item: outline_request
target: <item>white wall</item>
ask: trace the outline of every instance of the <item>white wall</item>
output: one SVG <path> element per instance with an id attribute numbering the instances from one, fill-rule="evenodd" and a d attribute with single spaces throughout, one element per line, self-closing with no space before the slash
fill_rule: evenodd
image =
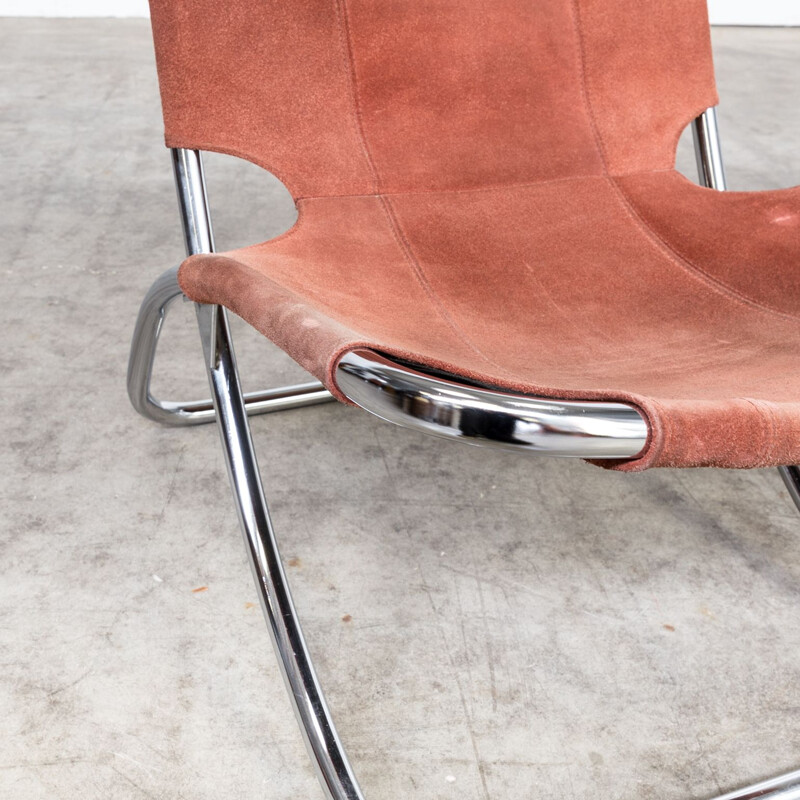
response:
<path id="1" fill-rule="evenodd" d="M 20 16 L 31 17 L 36 16 L 59 17 L 142 17 L 149 16 L 147 0 L 0 0 L 0 16 Z"/>
<path id="2" fill-rule="evenodd" d="M 800 25 L 800 0 L 708 0 L 709 12 L 712 24 L 729 25 L 766 25 L 770 26 L 789 25 Z"/>
<path id="3" fill-rule="evenodd" d="M 148 0 L 0 0 L 0 16 L 38 16 L 61 17 L 85 16 L 138 17 L 147 16 Z M 708 0 L 712 24 L 727 25 L 800 25 L 800 0 Z"/>

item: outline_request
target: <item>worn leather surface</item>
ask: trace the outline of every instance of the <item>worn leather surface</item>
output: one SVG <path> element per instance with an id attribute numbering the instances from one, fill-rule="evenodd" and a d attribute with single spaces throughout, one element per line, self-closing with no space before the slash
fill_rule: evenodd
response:
<path id="1" fill-rule="evenodd" d="M 686 123 L 716 101 L 705 2 L 690 0 L 646 4 L 633 0 L 403 0 L 310 0 L 289 4 L 268 0 L 235 0 L 223 6 L 210 0 L 150 0 L 168 146 L 224 151 L 250 159 L 275 173 L 292 191 L 301 214 L 293 230 L 274 240 L 228 253 L 190 257 L 180 268 L 181 287 L 193 300 L 225 304 L 274 341 L 336 393 L 335 364 L 345 351 L 363 345 L 494 386 L 562 398 L 608 398 L 634 403 L 646 414 L 651 432 L 646 450 L 637 460 L 605 465 L 629 471 L 654 466 L 758 466 L 800 462 L 800 379 L 797 368 L 800 339 L 800 190 L 725 194 L 698 187 L 673 171 L 677 140 Z"/>

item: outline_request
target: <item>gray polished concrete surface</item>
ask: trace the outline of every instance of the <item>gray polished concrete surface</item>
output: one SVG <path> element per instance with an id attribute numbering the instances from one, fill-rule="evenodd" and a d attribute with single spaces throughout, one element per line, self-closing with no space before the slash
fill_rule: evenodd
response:
<path id="1" fill-rule="evenodd" d="M 607 472 L 577 461 L 538 460 L 484 452 L 394 428 L 353 409 L 329 405 L 255 419 L 252 426 L 269 499 L 305 629 L 332 707 L 368 798 L 660 798 L 702 798 L 800 765 L 800 521 L 775 471 L 658 471 L 632 476 Z M 146 21 L 45 21 L 0 19 L 0 218 L 3 304 L 0 577 L 0 798 L 238 798 L 321 798 L 271 653 L 238 532 L 215 429 L 166 430 L 137 417 L 124 394 L 127 349 L 139 301 L 155 276 L 182 257 L 168 156 L 162 146 L 157 87 Z M 715 32 L 723 134 L 732 189 L 800 184 L 800 30 L 723 29 Z M 221 248 L 267 238 L 289 227 L 295 215 L 283 186 L 250 165 L 208 158 L 211 198 Z M 169 319 L 157 388 L 164 394 L 207 395 L 191 308 L 186 304 Z M 237 341 L 247 389 L 289 380 L 299 369 L 240 324 Z M 692 156 L 683 145 L 680 162 L 691 172 Z"/>

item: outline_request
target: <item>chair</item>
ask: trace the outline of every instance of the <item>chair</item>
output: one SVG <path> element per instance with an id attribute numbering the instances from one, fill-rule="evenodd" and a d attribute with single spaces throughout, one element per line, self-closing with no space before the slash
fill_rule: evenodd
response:
<path id="1" fill-rule="evenodd" d="M 173 426 L 217 421 L 254 578 L 290 697 L 324 790 L 334 800 L 363 796 L 341 745 L 310 661 L 283 571 L 256 462 L 246 416 L 339 399 L 400 425 L 482 446 L 587 459 L 607 468 L 630 471 L 659 466 L 779 467 L 795 503 L 800 500 L 800 443 L 798 337 L 800 190 L 722 193 L 725 185 L 714 107 L 717 103 L 705 4 L 700 0 L 669 0 L 655 5 L 628 0 L 500 0 L 492 4 L 442 0 L 433 3 L 312 0 L 289 4 L 271 0 L 150 0 L 168 146 L 171 150 L 188 259 L 156 280 L 143 302 L 133 337 L 128 379 L 130 401 L 143 416 Z M 300 212 L 296 227 L 276 240 L 215 255 L 200 150 L 213 150 L 245 158 L 273 172 L 290 188 Z M 213 400 L 169 403 L 152 397 L 150 381 L 159 333 L 170 303 L 183 294 L 195 302 Z M 242 394 L 225 309 L 238 313 L 319 379 L 307 384 Z M 725 800 L 800 798 L 800 771 L 723 796 Z M 673 170 L 678 136 L 692 120 L 702 187 Z"/>

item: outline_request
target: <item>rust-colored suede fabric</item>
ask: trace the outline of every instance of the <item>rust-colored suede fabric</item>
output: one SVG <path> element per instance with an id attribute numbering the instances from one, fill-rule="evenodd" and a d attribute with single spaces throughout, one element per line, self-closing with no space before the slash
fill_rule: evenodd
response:
<path id="1" fill-rule="evenodd" d="M 222 254 L 190 257 L 180 268 L 180 285 L 193 300 L 223 304 L 242 316 L 337 393 L 334 366 L 345 351 L 362 345 L 493 386 L 561 398 L 606 398 L 633 403 L 645 413 L 651 430 L 647 448 L 638 459 L 606 465 L 630 471 L 655 466 L 760 466 L 800 462 L 800 190 L 723 194 L 696 186 L 672 170 L 678 134 L 692 118 L 716 101 L 704 1 L 670 0 L 653 5 L 635 0 L 402 0 L 232 0 L 150 0 L 168 144 L 238 154 L 272 170 L 291 188 L 301 214 L 294 228 L 276 240 Z"/>

